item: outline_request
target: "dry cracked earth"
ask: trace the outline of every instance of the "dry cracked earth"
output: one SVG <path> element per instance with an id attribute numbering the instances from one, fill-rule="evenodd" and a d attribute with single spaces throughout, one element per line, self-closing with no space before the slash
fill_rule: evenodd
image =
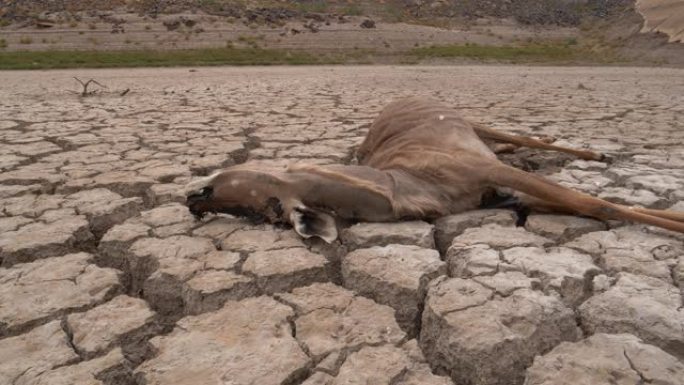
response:
<path id="1" fill-rule="evenodd" d="M 613 201 L 658 208 L 684 209 L 684 71 L 668 68 L 456 67 L 312 67 L 109 70 L 0 73 L 0 368 L 0 384 L 41 384 L 327 384 L 684 384 L 684 236 L 650 227 L 559 215 L 529 215 L 523 225 L 512 210 L 481 210 L 442 218 L 430 223 L 357 224 L 343 230 L 338 242 L 302 241 L 292 230 L 254 224 L 224 215 L 196 221 L 183 205 L 180 190 L 187 181 L 225 166 L 246 161 L 266 162 L 278 167 L 299 160 L 321 164 L 349 162 L 374 116 L 392 99 L 404 95 L 431 95 L 460 109 L 466 117 L 511 132 L 555 136 L 560 143 L 602 151 L 610 156 L 609 163 L 587 162 L 538 151 L 522 151 L 527 160 L 511 160 L 572 187 Z M 89 97 L 80 97 L 73 77 L 94 78 L 108 87 Z"/>

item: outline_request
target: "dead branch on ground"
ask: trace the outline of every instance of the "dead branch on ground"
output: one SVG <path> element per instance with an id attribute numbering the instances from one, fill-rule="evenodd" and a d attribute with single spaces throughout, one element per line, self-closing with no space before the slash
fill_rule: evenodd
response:
<path id="1" fill-rule="evenodd" d="M 80 95 L 83 97 L 87 97 L 88 96 L 93 95 L 99 90 L 96 90 L 88 91 L 88 87 L 91 83 L 106 89 L 107 87 L 93 79 L 89 79 L 88 81 L 84 82 L 75 76 L 74 79 L 80 83 L 83 88 L 83 89 Z"/>

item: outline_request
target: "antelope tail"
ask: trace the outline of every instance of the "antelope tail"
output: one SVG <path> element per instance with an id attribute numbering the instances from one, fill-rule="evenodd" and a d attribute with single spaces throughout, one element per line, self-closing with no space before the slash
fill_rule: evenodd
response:
<path id="1" fill-rule="evenodd" d="M 660 210 L 641 209 L 612 203 L 565 187 L 539 176 L 502 164 L 492 164 L 487 176 L 489 183 L 503 187 L 507 187 L 539 199 L 568 209 L 579 214 L 605 220 L 611 219 L 643 223 L 682 233 L 684 233 L 684 217 L 675 212 Z"/>

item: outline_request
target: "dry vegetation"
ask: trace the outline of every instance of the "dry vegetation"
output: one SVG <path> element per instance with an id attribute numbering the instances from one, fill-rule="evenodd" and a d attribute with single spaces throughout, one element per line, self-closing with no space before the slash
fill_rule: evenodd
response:
<path id="1" fill-rule="evenodd" d="M 684 65 L 684 45 L 664 44 L 663 37 L 655 35 L 642 36 L 639 32 L 640 17 L 634 12 L 632 0 L 608 0 L 599 2 L 558 0 L 480 1 L 414 1 L 392 0 L 380 2 L 359 1 L 285 0 L 173 0 L 93 1 L 89 0 L 41 1 L 16 0 L 0 4 L 0 69 L 40 68 L 209 65 L 286 64 L 430 63 L 493 62 L 499 63 Z"/>

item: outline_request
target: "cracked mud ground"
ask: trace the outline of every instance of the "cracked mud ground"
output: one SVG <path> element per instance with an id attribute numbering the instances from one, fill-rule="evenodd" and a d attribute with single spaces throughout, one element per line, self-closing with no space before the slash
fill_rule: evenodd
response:
<path id="1" fill-rule="evenodd" d="M 507 159 L 578 189 L 618 202 L 656 208 L 684 209 L 684 72 L 676 69 L 489 67 L 374 67 L 224 68 L 17 72 L 0 73 L 0 351 L 0 384 L 523 384 L 684 384 L 684 236 L 650 227 L 556 215 L 531 215 L 521 227 L 512 211 L 482 210 L 446 217 L 430 223 L 357 224 L 341 231 L 341 240 L 331 245 L 301 240 L 292 230 L 253 225 L 231 217 L 208 217 L 196 222 L 181 203 L 179 188 L 191 178 L 246 160 L 266 162 L 278 167 L 300 159 L 321 164 L 348 162 L 376 113 L 394 97 L 429 94 L 456 107 L 467 117 L 505 131 L 557 137 L 557 143 L 594 149 L 610 155 L 611 163 L 585 162 L 551 153 L 525 150 L 526 160 Z M 73 76 L 96 79 L 109 87 L 93 97 L 79 98 Z"/>

